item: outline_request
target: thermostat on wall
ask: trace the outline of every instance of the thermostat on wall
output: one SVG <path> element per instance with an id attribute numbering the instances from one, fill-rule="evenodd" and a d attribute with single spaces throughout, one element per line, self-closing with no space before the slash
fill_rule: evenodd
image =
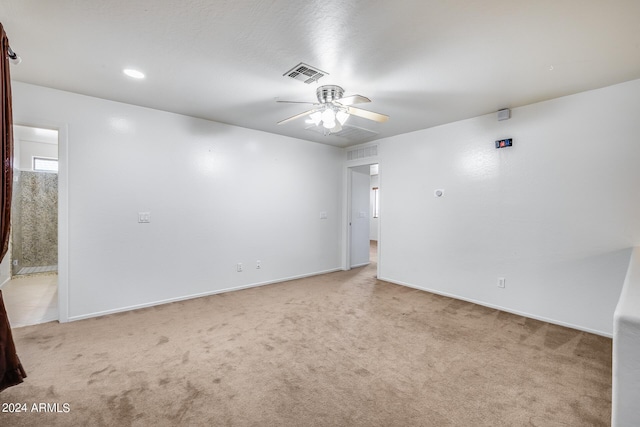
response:
<path id="1" fill-rule="evenodd" d="M 511 138 L 507 139 L 499 140 L 495 141 L 495 147 L 498 148 L 511 147 L 512 145 L 512 139 Z"/>
<path id="2" fill-rule="evenodd" d="M 509 108 L 505 108 L 500 110 L 499 110 L 497 116 L 498 114 L 498 121 L 508 120 L 510 117 L 510 110 Z"/>

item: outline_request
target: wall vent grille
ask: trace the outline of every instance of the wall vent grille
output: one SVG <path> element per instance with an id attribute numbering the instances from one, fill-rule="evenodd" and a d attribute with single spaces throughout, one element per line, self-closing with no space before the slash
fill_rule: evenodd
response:
<path id="1" fill-rule="evenodd" d="M 359 142 L 363 143 L 379 134 L 377 132 L 366 129 L 359 127 L 345 124 L 340 132 L 334 132 L 325 136 L 332 137 L 343 138 L 350 141 L 355 142 Z M 305 128 L 305 129 L 313 132 L 318 133 L 325 135 L 325 130 L 322 126 L 312 125 Z"/>
<path id="2" fill-rule="evenodd" d="M 378 153 L 378 145 L 373 145 L 354 149 L 347 151 L 347 159 L 348 161 L 361 159 L 371 157 L 377 157 Z"/>
<path id="3" fill-rule="evenodd" d="M 318 80 L 322 77 L 329 74 L 328 73 L 318 69 L 302 62 L 297 65 L 282 75 L 304 82 L 308 84 L 319 81 Z"/>
<path id="4" fill-rule="evenodd" d="M 364 141 L 367 139 L 372 138 L 378 135 L 378 133 L 374 131 L 367 129 L 347 124 L 343 126 L 341 131 L 333 134 L 337 136 L 352 140 L 357 140 Z"/>

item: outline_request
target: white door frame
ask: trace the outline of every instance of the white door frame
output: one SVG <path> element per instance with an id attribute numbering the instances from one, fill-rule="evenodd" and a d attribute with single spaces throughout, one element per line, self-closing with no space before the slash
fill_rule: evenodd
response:
<path id="1" fill-rule="evenodd" d="M 343 225 L 342 238 L 343 242 L 342 261 L 342 270 L 350 270 L 351 260 L 350 261 L 351 243 L 350 221 L 351 209 L 351 169 L 362 166 L 369 166 L 378 164 L 379 186 L 381 188 L 381 169 L 379 160 L 375 158 L 369 158 L 355 161 L 350 161 L 345 165 L 343 179 L 344 196 L 343 203 Z M 381 255 L 381 241 L 382 237 L 381 232 L 381 218 L 378 218 L 378 249 L 377 276 L 380 277 Z M 382 209 L 381 199 L 379 194 L 379 213 Z"/>
<path id="2" fill-rule="evenodd" d="M 59 323 L 69 322 L 69 240 L 68 242 L 69 230 L 68 190 L 69 184 L 68 161 L 68 124 L 62 123 L 22 122 L 14 122 L 13 125 L 25 126 L 35 128 L 58 130 L 58 245 L 58 301 Z"/>

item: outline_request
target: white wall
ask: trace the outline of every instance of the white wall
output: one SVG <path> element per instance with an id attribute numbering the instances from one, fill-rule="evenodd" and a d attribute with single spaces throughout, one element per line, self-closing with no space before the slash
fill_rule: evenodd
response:
<path id="1" fill-rule="evenodd" d="M 390 138 L 380 141 L 380 166 L 384 173 L 384 195 L 381 208 L 381 230 L 384 259 L 380 267 L 380 278 L 457 297 L 610 336 L 614 311 L 625 275 L 631 247 L 640 243 L 640 79 L 627 83 L 514 109 L 510 120 L 498 122 L 494 113 L 488 115 Z M 513 137 L 514 147 L 495 150 L 494 140 Z M 446 190 L 443 198 L 435 198 L 432 192 L 438 187 Z M 497 288 L 497 277 L 506 277 L 506 289 Z"/>
<path id="2" fill-rule="evenodd" d="M 635 247 L 632 253 L 631 259 L 619 301 L 616 308 L 614 318 L 612 398 L 612 426 L 617 427 L 636 426 L 640 425 L 640 411 L 638 411 L 638 396 L 640 396 L 640 346 L 640 247 Z"/>
<path id="3" fill-rule="evenodd" d="M 20 170 L 29 171 L 33 171 L 33 157 L 40 157 L 58 159 L 58 149 L 57 144 L 44 143 L 40 142 L 24 140 L 20 140 L 19 143 L 20 147 L 19 164 L 18 166 Z"/>
<path id="4" fill-rule="evenodd" d="M 344 150 L 337 148 L 188 117 L 21 83 L 12 82 L 14 122 L 18 124 L 60 126 L 61 168 L 68 161 L 68 316 L 71 320 L 209 293 L 339 269 L 341 265 L 340 255 L 342 168 Z M 138 212 L 151 212 L 150 224 L 138 224 Z M 236 272 L 236 262 L 244 262 L 244 272 Z M 320 220 L 320 211 L 327 211 L 328 219 Z M 256 260 L 262 261 L 262 269 L 255 269 Z M 61 280 L 66 275 L 61 264 Z"/>
<path id="5" fill-rule="evenodd" d="M 608 335 L 612 332 L 612 315 L 620 292 L 632 246 L 640 244 L 639 166 L 640 80 L 512 110 L 511 120 L 498 122 L 493 114 L 379 141 L 379 161 L 385 177 L 381 209 L 384 259 L 379 266 L 381 278 Z M 68 193 L 68 267 L 69 315 L 72 319 L 340 268 L 340 208 L 344 150 L 216 123 L 14 82 L 14 121 L 19 124 L 61 126 L 61 153 L 68 151 Z M 514 137 L 513 148 L 495 150 L 495 139 Z M 138 211 L 151 211 L 151 224 L 137 224 Z M 496 288 L 497 276 L 506 276 L 506 289 Z M 445 197 L 433 198 L 434 188 L 445 188 Z M 236 261 L 245 263 L 245 272 L 235 273 Z M 328 220 L 319 220 L 319 211 L 327 211 Z M 256 259 L 262 260 L 263 269 L 254 269 Z"/>

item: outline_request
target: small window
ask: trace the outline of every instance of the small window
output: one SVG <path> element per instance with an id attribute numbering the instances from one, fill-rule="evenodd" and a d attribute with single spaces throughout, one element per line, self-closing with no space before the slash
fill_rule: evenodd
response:
<path id="1" fill-rule="evenodd" d="M 379 189 L 378 187 L 374 187 L 372 188 L 373 194 L 373 218 L 378 218 L 379 216 Z"/>
<path id="2" fill-rule="evenodd" d="M 58 159 L 50 158 L 37 157 L 33 157 L 33 170 L 40 172 L 49 172 L 58 173 Z"/>

